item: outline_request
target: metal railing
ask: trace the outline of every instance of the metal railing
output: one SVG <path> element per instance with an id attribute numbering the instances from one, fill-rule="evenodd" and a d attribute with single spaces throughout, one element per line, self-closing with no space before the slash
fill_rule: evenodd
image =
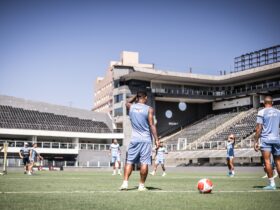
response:
<path id="1" fill-rule="evenodd" d="M 231 90 L 221 90 L 217 91 L 213 90 L 196 90 L 184 88 L 152 88 L 152 92 L 155 93 L 159 94 L 176 95 L 198 96 L 215 97 L 230 96 L 238 94 L 255 92 L 261 90 L 275 88 L 279 88 L 280 86 L 280 81 L 274 81 L 270 82 L 264 83 L 238 88 Z"/>
<path id="2" fill-rule="evenodd" d="M 186 151 L 207 150 L 222 150 L 226 149 L 226 141 L 208 141 L 204 142 L 195 142 L 184 145 L 182 144 L 167 144 L 166 146 L 168 151 Z M 254 140 L 250 139 L 246 139 L 246 140 L 237 141 L 235 145 L 235 148 L 252 148 L 254 144 Z"/>
<path id="3" fill-rule="evenodd" d="M 40 167 L 43 170 L 60 170 L 61 166 L 63 168 L 75 167 L 84 168 L 107 168 L 111 167 L 111 162 L 109 161 L 88 161 L 84 162 L 72 161 L 67 161 L 49 160 L 44 160 L 36 163 L 36 166 Z M 23 165 L 22 159 L 18 158 L 7 158 L 7 167 L 22 167 Z M 0 159 L 0 168 L 3 164 L 3 159 Z M 125 163 L 121 161 L 121 166 L 125 165 L 123 164 Z"/>
<path id="4" fill-rule="evenodd" d="M 37 144 L 37 148 L 48 149 L 74 149 L 83 150 L 83 149 L 87 150 L 106 151 L 110 149 L 110 144 L 105 144 L 85 143 L 81 143 L 61 142 L 51 142 L 45 141 L 43 142 L 39 141 L 41 142 L 36 142 Z M 10 146 L 8 147 L 19 148 L 23 147 L 25 142 L 27 142 L 31 147 L 32 143 L 31 141 L 24 141 L 18 140 L 20 141 L 14 140 L 0 140 L 0 145 L 7 141 L 9 145 Z"/>

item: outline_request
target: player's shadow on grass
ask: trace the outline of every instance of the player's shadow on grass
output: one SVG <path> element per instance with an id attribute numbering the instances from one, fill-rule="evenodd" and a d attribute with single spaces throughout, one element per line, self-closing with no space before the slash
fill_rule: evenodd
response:
<path id="1" fill-rule="evenodd" d="M 262 189 L 266 186 L 253 186 L 254 189 Z M 276 189 L 280 189 L 280 187 L 276 187 Z"/>
<path id="2" fill-rule="evenodd" d="M 265 187 L 266 186 L 253 186 L 254 189 L 261 189 Z"/>
<path id="3" fill-rule="evenodd" d="M 128 188 L 127 191 L 137 190 L 139 188 L 136 186 L 132 188 Z"/>
<path id="4" fill-rule="evenodd" d="M 151 187 L 146 187 L 148 191 L 157 190 L 163 190 L 161 188 Z M 132 188 L 128 188 L 127 191 L 136 190 L 138 189 L 138 186 L 136 186 Z"/>
<path id="5" fill-rule="evenodd" d="M 147 189 L 152 191 L 153 190 L 163 190 L 161 188 L 153 187 L 146 187 Z"/>

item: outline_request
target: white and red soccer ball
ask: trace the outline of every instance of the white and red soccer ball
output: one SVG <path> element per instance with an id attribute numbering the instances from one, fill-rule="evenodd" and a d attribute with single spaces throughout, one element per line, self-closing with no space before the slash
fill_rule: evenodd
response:
<path id="1" fill-rule="evenodd" d="M 200 193 L 211 193 L 211 192 L 213 188 L 213 184 L 211 180 L 204 178 L 202 180 L 201 178 L 198 182 L 197 187 Z"/>

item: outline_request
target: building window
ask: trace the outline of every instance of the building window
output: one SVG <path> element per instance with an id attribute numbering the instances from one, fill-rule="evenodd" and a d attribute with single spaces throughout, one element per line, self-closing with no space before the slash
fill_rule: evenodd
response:
<path id="1" fill-rule="evenodd" d="M 121 107 L 122 108 L 118 108 L 114 110 L 114 114 L 115 118 L 117 116 L 123 116 L 123 108 Z"/>
<path id="2" fill-rule="evenodd" d="M 120 95 L 115 95 L 114 97 L 115 103 L 119 103 L 119 102 L 123 101 L 123 94 L 118 94 Z"/>

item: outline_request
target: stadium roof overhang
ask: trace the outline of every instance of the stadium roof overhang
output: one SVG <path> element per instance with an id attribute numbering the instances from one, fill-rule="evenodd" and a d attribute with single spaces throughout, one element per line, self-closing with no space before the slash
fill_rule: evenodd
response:
<path id="1" fill-rule="evenodd" d="M 16 129 L 0 128 L 0 135 L 3 136 L 14 136 L 12 135 L 19 136 L 35 136 L 54 137 L 59 137 L 76 138 L 95 139 L 123 139 L 125 134 L 121 133 L 96 133 L 76 132 L 72 132 L 56 131 L 38 130 L 20 129 Z"/>
<path id="2" fill-rule="evenodd" d="M 212 86 L 213 85 L 222 85 L 239 84 L 246 83 L 249 81 L 255 81 L 273 78 L 280 77 L 280 62 L 267 65 L 250 69 L 225 75 L 208 75 L 188 73 L 174 72 L 170 71 L 166 71 L 151 69 L 147 68 L 133 67 L 129 74 L 123 75 L 122 78 L 126 80 L 130 80 L 134 79 L 155 82 L 163 83 L 188 84 L 200 86 L 203 85 L 207 86 L 208 85 Z"/>

